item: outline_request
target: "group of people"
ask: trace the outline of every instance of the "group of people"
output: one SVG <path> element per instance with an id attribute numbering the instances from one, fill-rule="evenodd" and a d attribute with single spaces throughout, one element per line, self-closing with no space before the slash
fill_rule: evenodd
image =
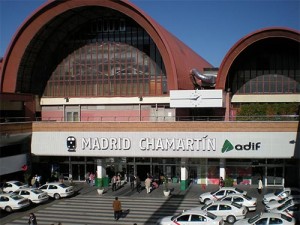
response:
<path id="1" fill-rule="evenodd" d="M 88 172 L 85 177 L 85 179 L 86 183 L 90 185 L 91 186 L 93 186 L 95 184 L 95 180 L 96 174 L 92 173 L 93 172 Z"/>
<path id="2" fill-rule="evenodd" d="M 33 176 L 30 182 L 31 186 L 35 188 L 38 188 L 41 184 L 41 176 L 36 174 L 37 175 Z"/>
<path id="3" fill-rule="evenodd" d="M 120 173 L 117 173 L 119 174 L 113 176 L 111 181 L 112 183 L 112 191 L 116 191 L 117 189 L 121 187 L 121 181 L 122 177 Z"/>

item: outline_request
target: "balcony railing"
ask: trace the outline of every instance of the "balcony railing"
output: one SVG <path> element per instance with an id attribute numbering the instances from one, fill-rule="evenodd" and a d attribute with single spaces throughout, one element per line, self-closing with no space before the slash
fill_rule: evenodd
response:
<path id="1" fill-rule="evenodd" d="M 225 116 L 96 116 L 92 117 L 91 115 L 86 117 L 81 117 L 80 121 L 85 122 L 135 122 L 139 121 L 148 122 L 164 122 L 187 121 L 225 121 Z M 273 115 L 271 116 L 241 116 L 229 117 L 229 121 L 299 121 L 299 115 Z M 38 117 L 33 120 L 27 117 L 1 117 L 0 119 L 1 123 L 27 122 L 34 121 L 42 121 L 65 122 L 80 122 L 78 121 L 68 121 L 61 117 L 50 117 L 42 118 Z"/>

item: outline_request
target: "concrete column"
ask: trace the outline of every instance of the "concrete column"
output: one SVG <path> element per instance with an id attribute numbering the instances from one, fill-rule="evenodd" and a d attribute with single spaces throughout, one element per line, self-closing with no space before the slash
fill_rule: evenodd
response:
<path id="1" fill-rule="evenodd" d="M 189 181 L 188 178 L 188 171 L 186 165 L 187 160 L 186 158 L 182 158 L 181 161 L 181 167 L 180 186 L 181 190 L 186 190 L 188 186 Z"/>
<path id="2" fill-rule="evenodd" d="M 102 186 L 107 187 L 108 185 L 108 177 L 106 175 L 106 170 L 105 166 L 104 159 L 98 159 L 96 160 L 97 164 L 97 177 L 95 181 L 95 185 L 98 187 L 100 186 L 100 182 L 102 182 Z"/>
<path id="3" fill-rule="evenodd" d="M 220 169 L 219 174 L 220 172 L 220 177 L 224 177 L 223 178 L 225 181 L 226 173 L 225 169 L 226 165 L 226 159 L 220 159 L 219 166 L 220 164 Z"/>

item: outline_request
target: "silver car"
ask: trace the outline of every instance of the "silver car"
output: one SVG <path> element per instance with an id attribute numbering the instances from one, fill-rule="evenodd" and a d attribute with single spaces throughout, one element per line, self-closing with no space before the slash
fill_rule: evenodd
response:
<path id="1" fill-rule="evenodd" d="M 49 197 L 47 193 L 39 189 L 35 188 L 22 188 L 18 190 L 14 192 L 14 193 L 22 196 L 29 199 L 30 202 L 33 203 L 37 204 L 46 202 L 47 200 L 48 202 Z"/>
<path id="2" fill-rule="evenodd" d="M 241 205 L 234 202 L 226 201 L 216 201 L 209 204 L 204 205 L 199 207 L 193 208 L 193 210 L 202 210 L 207 211 L 216 215 L 216 216 L 220 216 L 226 221 L 231 224 L 238 220 L 245 218 L 246 214 L 248 211 L 246 207 Z"/>
<path id="3" fill-rule="evenodd" d="M 283 214 L 273 213 L 261 213 L 263 214 L 258 214 L 251 218 L 248 218 L 240 220 L 234 223 L 234 225 L 272 225 L 276 224 L 285 225 L 295 225 L 296 223 L 295 219 L 291 217 L 287 216 Z"/>
<path id="4" fill-rule="evenodd" d="M 22 196 L 11 193 L 3 193 L 5 194 L 0 194 L 0 208 L 10 213 L 10 212 L 21 209 L 30 205 L 30 203 L 28 199 Z"/>
<path id="5" fill-rule="evenodd" d="M 282 188 L 284 189 L 280 189 L 272 193 L 268 193 L 264 195 L 263 199 L 263 203 L 266 204 L 267 204 L 271 201 L 277 201 L 285 198 L 291 195 L 300 195 L 300 189 L 296 188 Z"/>
<path id="6" fill-rule="evenodd" d="M 158 220 L 156 224 L 159 225 L 172 225 L 176 224 L 193 225 L 197 224 L 206 225 L 224 225 L 224 222 L 222 218 L 208 212 L 199 210 L 197 211 L 192 210 L 188 210 L 178 215 L 164 217 Z"/>
<path id="7" fill-rule="evenodd" d="M 293 217 L 297 220 L 296 221 L 300 223 L 300 201 L 293 201 L 290 203 L 286 203 L 276 208 L 271 210 L 270 212 L 275 213 L 281 213 L 291 217 Z"/>
<path id="8" fill-rule="evenodd" d="M 54 183 L 49 183 L 42 185 L 39 189 L 46 192 L 49 196 L 56 199 L 61 199 L 59 198 L 71 196 L 74 194 L 74 190 L 73 186 L 69 186 L 62 183 L 56 182 L 52 182 Z"/>
<path id="9" fill-rule="evenodd" d="M 202 194 L 199 196 L 199 200 L 201 204 L 205 203 L 210 200 L 216 201 L 220 199 L 229 194 L 241 194 L 246 195 L 247 193 L 247 192 L 238 188 L 232 187 L 221 187 L 221 188 L 215 191 L 211 192 L 206 192 Z"/>
<path id="10" fill-rule="evenodd" d="M 244 206 L 249 210 L 247 211 L 255 211 L 257 207 L 257 198 L 253 197 L 248 196 L 250 195 L 234 194 L 228 194 L 228 195 L 220 199 L 219 201 L 227 201 L 234 202 L 240 204 Z M 206 203 L 208 204 L 213 201 L 211 200 Z"/>
<path id="11" fill-rule="evenodd" d="M 294 200 L 300 201 L 300 196 L 294 196 L 292 195 L 288 197 L 277 201 L 272 201 L 265 205 L 265 210 L 266 212 L 270 212 L 270 210 L 274 209 L 286 203 L 290 203 Z"/>

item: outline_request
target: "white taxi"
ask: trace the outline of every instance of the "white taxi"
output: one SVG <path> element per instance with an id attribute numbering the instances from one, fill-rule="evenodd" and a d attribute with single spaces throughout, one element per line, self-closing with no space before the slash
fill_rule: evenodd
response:
<path id="1" fill-rule="evenodd" d="M 276 224 L 285 225 L 295 225 L 296 223 L 295 219 L 291 217 L 287 216 L 283 214 L 273 213 L 260 213 L 262 214 L 258 214 L 251 218 L 248 218 L 240 220 L 234 223 L 234 225 L 272 225 Z"/>
<path id="2" fill-rule="evenodd" d="M 241 194 L 246 195 L 247 193 L 247 192 L 238 188 L 232 187 L 221 187 L 221 188 L 215 191 L 211 192 L 206 192 L 200 195 L 199 198 L 200 203 L 203 204 L 204 202 L 204 205 L 207 201 L 211 200 L 215 201 L 220 199 L 229 194 Z"/>
<path id="3" fill-rule="evenodd" d="M 28 199 L 22 196 L 11 193 L 3 193 L 5 194 L 0 194 L 0 208 L 10 213 L 10 212 L 24 208 L 30 205 L 30 203 Z"/>
<path id="4" fill-rule="evenodd" d="M 266 204 L 267 204 L 272 201 L 277 201 L 285 198 L 291 195 L 300 195 L 300 189 L 296 188 L 282 188 L 284 189 L 280 189 L 272 193 L 268 193 L 264 195 L 263 199 L 263 203 Z"/>
<path id="5" fill-rule="evenodd" d="M 14 192 L 15 191 L 21 188 L 28 187 L 28 185 L 23 183 L 23 182 L 18 181 L 14 180 L 13 181 L 9 181 L 4 183 L 3 188 L 3 192 L 8 193 Z"/>
<path id="6" fill-rule="evenodd" d="M 37 204 L 43 203 L 47 201 L 48 201 L 49 197 L 47 193 L 39 189 L 35 188 L 22 188 L 18 190 L 13 192 L 14 193 L 18 195 L 20 195 L 24 197 L 29 199 L 30 202 Z"/>
<path id="7" fill-rule="evenodd" d="M 71 196 L 74 194 L 74 190 L 73 186 L 69 186 L 63 183 L 55 182 L 51 183 L 49 183 L 42 185 L 39 189 L 46 192 L 49 196 L 56 199 L 61 199 L 59 198 Z"/>
<path id="8" fill-rule="evenodd" d="M 219 217 L 211 213 L 204 211 L 197 210 L 197 211 L 192 210 L 188 210 L 178 215 L 164 217 L 158 220 L 156 224 L 159 225 L 171 225 L 178 224 L 193 225 L 197 224 L 206 225 L 224 225 L 224 221 L 223 221 L 222 217 Z"/>
<path id="9" fill-rule="evenodd" d="M 216 201 L 209 204 L 204 205 L 199 207 L 193 208 L 193 210 L 202 210 L 207 211 L 216 215 L 216 216 L 220 216 L 226 221 L 231 224 L 235 222 L 237 220 L 244 219 L 248 211 L 246 207 L 241 205 L 234 202 L 226 201 Z"/>

